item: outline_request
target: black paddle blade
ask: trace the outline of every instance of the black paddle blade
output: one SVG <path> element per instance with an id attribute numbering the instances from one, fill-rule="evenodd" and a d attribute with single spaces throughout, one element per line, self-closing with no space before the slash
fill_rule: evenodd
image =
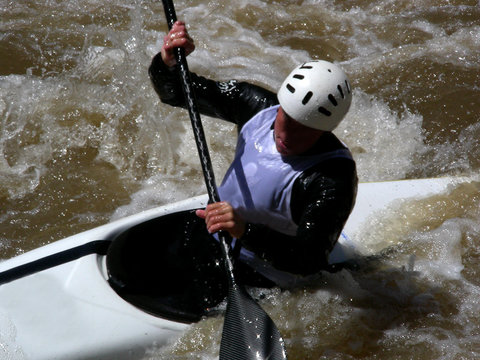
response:
<path id="1" fill-rule="evenodd" d="M 228 301 L 221 342 L 219 360 L 280 360 L 287 359 L 284 342 L 276 326 L 272 320 L 266 313 L 249 295 L 243 288 L 234 284 L 229 288 Z"/>

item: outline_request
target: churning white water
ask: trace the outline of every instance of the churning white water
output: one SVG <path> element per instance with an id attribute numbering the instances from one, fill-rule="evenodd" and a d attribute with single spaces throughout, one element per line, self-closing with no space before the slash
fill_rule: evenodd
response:
<path id="1" fill-rule="evenodd" d="M 352 148 L 361 182 L 461 175 L 471 178 L 446 194 L 413 202 L 402 202 L 371 220 L 371 226 L 361 234 L 366 256 L 388 249 L 356 271 L 344 270 L 335 274 L 324 274 L 319 287 L 292 292 L 260 289 L 263 307 L 270 313 L 286 340 L 289 359 L 474 359 L 480 356 L 479 216 L 480 183 L 476 175 L 480 167 L 479 127 L 480 65 L 480 4 L 478 0 L 386 1 L 284 0 L 176 1 L 177 16 L 186 21 L 198 48 L 189 58 L 190 70 L 211 78 L 252 81 L 274 91 L 295 64 L 313 57 L 339 62 L 349 74 L 355 91 L 351 112 L 335 133 Z M 136 0 L 0 1 L 0 257 L 6 258 L 119 217 L 206 192 L 187 113 L 161 104 L 148 80 L 147 67 L 161 44 L 166 28 L 161 2 Z M 222 318 L 210 318 L 195 324 L 182 338 L 165 349 L 152 349 L 147 359 L 215 359 L 218 355 Z M 232 126 L 209 118 L 202 118 L 218 183 L 233 156 L 237 132 Z M 0 321 L 0 358 L 21 359 L 21 349 L 15 348 L 15 328 Z"/>

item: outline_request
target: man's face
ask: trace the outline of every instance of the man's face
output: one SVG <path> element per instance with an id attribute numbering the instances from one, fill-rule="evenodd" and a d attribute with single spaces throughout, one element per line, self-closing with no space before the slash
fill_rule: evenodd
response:
<path id="1" fill-rule="evenodd" d="M 274 137 L 277 150 L 282 156 L 299 155 L 310 149 L 324 132 L 322 131 L 307 127 L 296 121 L 287 115 L 281 107 L 279 107 L 274 125 Z"/>

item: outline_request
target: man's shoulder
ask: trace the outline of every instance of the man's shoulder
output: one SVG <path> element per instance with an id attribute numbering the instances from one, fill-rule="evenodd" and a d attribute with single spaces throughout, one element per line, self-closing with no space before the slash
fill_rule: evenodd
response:
<path id="1" fill-rule="evenodd" d="M 326 186 L 327 184 L 343 186 L 345 184 L 354 184 L 357 178 L 356 164 L 347 146 L 332 133 L 328 132 L 323 135 L 321 140 L 314 147 L 309 155 L 324 157 L 324 160 L 302 172 L 297 180 L 303 183 L 304 190 L 313 184 Z"/>
<path id="2" fill-rule="evenodd" d="M 275 93 L 263 87 L 247 82 L 238 82 L 234 85 L 236 86 L 237 95 L 239 99 L 239 104 L 241 104 L 238 109 L 239 122 L 237 123 L 241 129 L 249 120 L 262 111 L 278 104 L 278 100 Z"/>

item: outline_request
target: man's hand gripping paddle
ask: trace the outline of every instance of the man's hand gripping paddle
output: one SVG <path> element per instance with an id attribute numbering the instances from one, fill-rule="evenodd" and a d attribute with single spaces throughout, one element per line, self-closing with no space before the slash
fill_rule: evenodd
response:
<path id="1" fill-rule="evenodd" d="M 283 340 L 275 324 L 262 308 L 250 296 L 245 289 L 236 283 L 233 273 L 233 265 L 230 255 L 230 249 L 227 234 L 221 232 L 219 236 L 221 246 L 225 261 L 225 266 L 229 281 L 229 288 L 226 311 L 220 349 L 220 360 L 274 360 L 287 359 Z M 213 171 L 200 117 L 194 96 L 184 49 L 176 48 L 175 55 L 181 76 L 182 86 L 186 101 L 205 180 L 210 202 L 216 202 L 220 201 L 215 182 Z M 170 29 L 177 19 L 172 0 L 162 0 L 167 22 Z"/>

